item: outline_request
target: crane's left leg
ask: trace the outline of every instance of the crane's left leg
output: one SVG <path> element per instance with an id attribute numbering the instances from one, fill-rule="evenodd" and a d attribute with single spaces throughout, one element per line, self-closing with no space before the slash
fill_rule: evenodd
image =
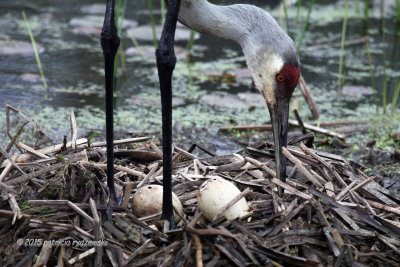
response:
<path id="1" fill-rule="evenodd" d="M 172 199 L 172 115 L 172 86 L 171 84 L 173 71 L 176 63 L 176 57 L 174 51 L 174 39 L 180 4 L 181 0 L 169 0 L 165 23 L 156 53 L 157 60 L 157 64 L 160 86 L 162 110 L 162 131 L 163 153 L 163 199 L 162 216 L 161 218 L 169 221 L 171 230 L 175 228 Z"/>
<path id="2" fill-rule="evenodd" d="M 114 61 L 120 42 L 114 20 L 114 12 L 115 0 L 107 0 L 106 12 L 103 26 L 101 34 L 101 42 L 105 63 L 105 89 L 106 111 L 106 134 L 107 156 L 107 183 L 110 193 L 111 206 L 116 203 L 116 196 L 114 184 L 114 168 L 113 139 L 113 83 Z"/>

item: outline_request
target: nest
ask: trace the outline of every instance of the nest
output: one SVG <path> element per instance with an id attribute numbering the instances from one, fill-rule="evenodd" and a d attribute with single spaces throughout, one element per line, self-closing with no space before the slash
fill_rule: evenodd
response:
<path id="1" fill-rule="evenodd" d="M 148 224 L 155 217 L 137 218 L 132 212 L 130 201 L 137 188 L 151 184 L 162 184 L 162 165 L 160 148 L 149 138 L 133 138 L 115 141 L 115 178 L 117 193 L 121 197 L 119 205 L 110 206 L 108 189 L 106 185 L 105 143 L 101 142 L 89 144 L 87 139 L 76 139 L 76 130 L 71 141 L 54 146 L 41 148 L 24 147 L 26 153 L 11 156 L 6 153 L 2 160 L 0 214 L 0 261 L 5 266 L 96 266 L 266 266 L 399 266 L 400 258 L 400 196 L 391 190 L 394 183 L 384 185 L 359 170 L 354 170 L 342 157 L 307 147 L 303 142 L 311 136 L 296 139 L 283 152 L 288 161 L 288 176 L 285 182 L 276 179 L 272 143 L 262 142 L 250 146 L 236 154 L 217 156 L 203 149 L 209 155 L 201 157 L 175 146 L 173 150 L 173 190 L 183 204 L 184 215 L 176 230 L 169 230 L 167 223 Z M 217 177 L 232 181 L 240 189 L 250 206 L 251 214 L 231 221 L 226 221 L 222 212 L 211 222 L 207 221 L 197 207 L 197 192 L 203 181 Z M 22 147 L 14 135 L 8 147 L 8 151 L 15 145 Z"/>

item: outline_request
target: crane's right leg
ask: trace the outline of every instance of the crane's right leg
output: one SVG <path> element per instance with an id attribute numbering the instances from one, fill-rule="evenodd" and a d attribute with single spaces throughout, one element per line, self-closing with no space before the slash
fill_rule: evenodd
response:
<path id="1" fill-rule="evenodd" d="M 106 110 L 106 133 L 107 155 L 107 185 L 109 189 L 111 206 L 116 203 L 116 196 L 114 182 L 114 168 L 113 139 L 113 83 L 114 61 L 120 42 L 118 37 L 114 19 L 114 12 L 115 0 L 107 0 L 106 12 L 103 26 L 101 34 L 101 44 L 103 52 L 105 64 L 105 88 Z"/>
<path id="2" fill-rule="evenodd" d="M 162 129 L 163 151 L 163 196 L 162 219 L 168 220 L 170 224 L 170 229 L 176 228 L 174 220 L 172 198 L 172 145 L 172 87 L 171 83 L 173 71 L 176 63 L 176 57 L 174 51 L 174 39 L 180 4 L 181 0 L 169 0 L 166 17 L 158 48 L 156 52 L 158 73 L 160 85 L 162 110 Z"/>

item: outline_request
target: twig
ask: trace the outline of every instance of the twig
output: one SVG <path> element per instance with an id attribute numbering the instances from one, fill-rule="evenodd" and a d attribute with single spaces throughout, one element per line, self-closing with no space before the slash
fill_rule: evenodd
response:
<path id="1" fill-rule="evenodd" d="M 89 221 L 89 222 L 94 223 L 94 219 L 91 217 L 85 212 L 73 203 L 69 201 L 67 201 L 67 205 L 77 212 L 80 215 Z"/>
<path id="2" fill-rule="evenodd" d="M 203 263 L 202 256 L 203 258 L 202 249 L 202 245 L 200 239 L 198 235 L 194 235 L 195 244 L 196 250 L 196 267 L 203 267 Z"/>
<path id="3" fill-rule="evenodd" d="M 347 185 L 336 171 L 331 164 L 330 164 L 321 157 L 315 153 L 310 149 L 307 147 L 302 143 L 300 143 L 299 147 L 307 154 L 311 156 L 320 162 L 327 168 L 331 171 L 339 183 L 343 186 L 347 186 Z"/>
<path id="4" fill-rule="evenodd" d="M 240 200 L 245 197 L 249 192 L 250 194 L 250 188 L 247 187 L 245 190 L 236 196 L 224 206 L 216 213 L 212 219 L 212 222 L 216 221 L 216 220 L 224 214 L 227 210 L 233 206 Z"/>
<path id="5" fill-rule="evenodd" d="M 26 151 L 35 155 L 41 158 L 49 159 L 50 157 L 44 154 L 39 152 L 28 146 L 20 142 L 16 142 L 18 143 L 16 145 L 22 149 L 26 150 Z"/>
<path id="6" fill-rule="evenodd" d="M 124 172 L 131 175 L 141 177 L 145 177 L 146 175 L 145 173 L 132 169 L 118 165 L 114 165 L 114 169 L 118 171 Z M 107 164 L 94 163 L 88 162 L 79 162 L 84 166 L 91 166 L 99 168 L 103 170 L 107 170 Z"/>
<path id="7" fill-rule="evenodd" d="M 130 138 L 118 140 L 114 140 L 113 144 L 115 145 L 119 145 L 133 143 L 144 142 L 149 140 L 149 137 L 140 137 L 138 138 Z M 106 146 L 106 142 L 96 142 L 91 144 L 91 147 L 102 147 Z"/>
<path id="8" fill-rule="evenodd" d="M 72 149 L 74 150 L 76 149 L 77 133 L 77 128 L 75 115 L 73 109 L 70 114 L 71 133 L 71 139 Z"/>
<path id="9" fill-rule="evenodd" d="M 19 155 L 20 154 L 16 153 L 9 159 L 9 162 L 4 169 L 0 176 L 0 182 L 8 175 L 12 168 L 12 166 L 15 166 L 22 174 L 26 174 L 25 173 L 15 162 Z"/>
<path id="10" fill-rule="evenodd" d="M 271 179 L 271 181 L 275 184 L 287 190 L 293 194 L 298 196 L 304 199 L 308 200 L 312 198 L 312 196 L 306 194 L 296 189 L 276 178 Z"/>
<path id="11" fill-rule="evenodd" d="M 299 88 L 303 95 L 310 108 L 312 115 L 313 119 L 318 119 L 319 117 L 319 112 L 317 107 L 308 89 L 308 87 L 302 75 L 300 75 L 299 84 Z"/>
<path id="12" fill-rule="evenodd" d="M 80 254 L 73 258 L 68 261 L 69 264 L 73 264 L 82 259 L 96 252 L 96 248 L 94 247 Z"/>
<path id="13" fill-rule="evenodd" d="M 314 126 L 307 123 L 303 123 L 305 128 L 315 132 L 330 136 L 335 137 L 339 139 L 344 140 L 346 139 L 346 136 L 334 132 L 323 128 Z M 289 123 L 290 125 L 299 126 L 299 124 L 297 121 L 289 119 Z"/>
<path id="14" fill-rule="evenodd" d="M 284 147 L 282 147 L 282 151 L 283 153 L 292 163 L 296 165 L 299 170 L 305 175 L 308 180 L 309 180 L 315 185 L 320 188 L 324 187 L 323 186 L 310 172 L 306 169 L 301 161 L 296 158 Z"/>

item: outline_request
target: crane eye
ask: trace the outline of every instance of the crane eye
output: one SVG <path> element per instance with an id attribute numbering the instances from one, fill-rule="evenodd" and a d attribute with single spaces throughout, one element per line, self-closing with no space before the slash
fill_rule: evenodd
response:
<path id="1" fill-rule="evenodd" d="M 278 73 L 276 76 L 276 80 L 281 83 L 282 82 L 283 82 L 287 79 L 285 77 L 282 73 Z"/>

